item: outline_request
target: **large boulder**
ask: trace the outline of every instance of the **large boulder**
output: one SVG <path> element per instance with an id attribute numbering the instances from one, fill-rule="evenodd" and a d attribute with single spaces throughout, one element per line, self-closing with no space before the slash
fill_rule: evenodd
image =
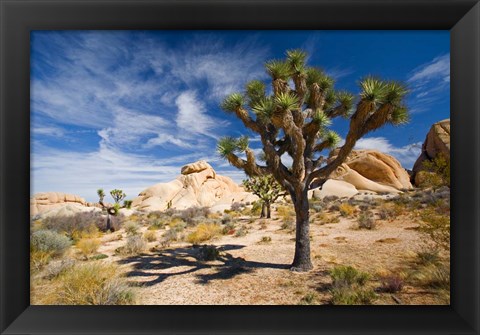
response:
<path id="1" fill-rule="evenodd" d="M 353 150 L 342 165 L 337 168 L 332 175 L 332 179 L 341 180 L 351 184 L 358 190 L 363 190 L 377 192 L 384 192 L 397 193 L 403 189 L 412 189 L 409 173 L 403 168 L 398 160 L 391 156 L 380 152 L 376 150 Z M 329 157 L 329 161 L 335 159 L 338 154 L 339 148 L 332 151 Z"/>
<path id="2" fill-rule="evenodd" d="M 420 172 L 424 170 L 423 165 L 425 161 L 435 159 L 440 154 L 448 158 L 450 157 L 450 119 L 446 119 L 433 124 L 431 127 L 422 146 L 422 151 L 420 155 L 413 166 L 411 179 L 418 185 L 423 178 Z M 420 176 L 416 176 L 420 173 Z"/>
<path id="3" fill-rule="evenodd" d="M 140 192 L 139 196 L 134 199 L 132 205 L 134 209 L 151 211 L 158 210 L 162 211 L 169 208 L 184 209 L 197 206 L 202 207 L 221 208 L 228 207 L 235 202 L 249 202 L 257 200 L 257 197 L 246 191 L 231 179 L 217 174 L 211 166 L 205 161 L 199 161 L 181 167 L 181 174 L 175 180 L 165 183 L 156 184 Z"/>
<path id="4" fill-rule="evenodd" d="M 89 204 L 82 198 L 80 196 L 58 192 L 46 192 L 42 193 L 38 193 L 34 195 L 30 198 L 30 215 L 32 216 L 43 215 L 48 212 L 52 211 L 55 212 L 59 210 L 64 207 L 68 206 L 68 210 L 69 212 L 77 210 L 80 211 L 87 210 L 91 207 L 88 207 Z"/>

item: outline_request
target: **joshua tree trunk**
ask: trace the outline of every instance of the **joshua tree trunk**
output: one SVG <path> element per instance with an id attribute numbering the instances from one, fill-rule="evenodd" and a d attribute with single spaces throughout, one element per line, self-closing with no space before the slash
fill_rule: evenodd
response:
<path id="1" fill-rule="evenodd" d="M 107 210 L 107 216 L 106 231 L 112 231 L 111 221 L 111 217 L 109 213 L 108 212 Z"/>
<path id="2" fill-rule="evenodd" d="M 267 211 L 267 219 L 270 219 L 271 217 L 271 205 L 268 201 L 266 205 Z"/>
<path id="3" fill-rule="evenodd" d="M 293 197 L 296 216 L 296 235 L 295 254 L 291 270 L 296 271 L 310 271 L 313 267 L 310 257 L 310 247 L 309 224 L 309 203 L 308 201 L 307 190 L 305 189 Z"/>
<path id="4" fill-rule="evenodd" d="M 265 218 L 267 215 L 267 211 L 265 202 L 262 202 L 262 206 L 261 211 L 260 218 Z"/>

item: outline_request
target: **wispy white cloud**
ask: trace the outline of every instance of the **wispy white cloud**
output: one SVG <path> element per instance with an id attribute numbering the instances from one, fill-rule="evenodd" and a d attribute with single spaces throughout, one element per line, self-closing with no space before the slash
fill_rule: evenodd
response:
<path id="1" fill-rule="evenodd" d="M 407 82 L 411 89 L 410 107 L 411 114 L 419 113 L 428 109 L 425 106 L 445 97 L 448 96 L 448 91 L 450 83 L 450 54 L 446 54 L 434 58 L 433 60 L 418 67 L 411 72 L 407 80 Z"/>

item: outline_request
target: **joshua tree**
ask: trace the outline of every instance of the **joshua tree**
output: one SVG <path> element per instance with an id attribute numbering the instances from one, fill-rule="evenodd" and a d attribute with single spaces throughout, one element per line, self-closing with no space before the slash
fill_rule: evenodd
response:
<path id="1" fill-rule="evenodd" d="M 272 81 L 272 95 L 267 95 L 266 85 L 261 81 L 255 80 L 247 83 L 245 93 L 234 93 L 225 98 L 221 106 L 225 111 L 235 114 L 243 123 L 245 127 L 260 136 L 266 163 L 262 165 L 257 163 L 253 150 L 249 149 L 248 137 L 242 137 L 238 139 L 228 137 L 220 139 L 217 148 L 220 154 L 234 166 L 243 170 L 249 176 L 258 176 L 272 174 L 278 183 L 290 194 L 296 212 L 296 239 L 295 254 L 291 269 L 295 271 L 307 271 L 311 269 L 309 233 L 309 204 L 307 194 L 309 189 L 323 185 L 326 181 L 347 158 L 358 139 L 370 132 L 380 128 L 386 124 L 399 125 L 408 122 L 408 112 L 403 101 L 408 89 L 403 84 L 392 81 L 385 81 L 372 77 L 367 77 L 360 81 L 360 92 L 357 100 L 351 93 L 334 90 L 333 79 L 329 77 L 319 68 L 306 66 L 306 53 L 300 50 L 286 51 L 286 59 L 268 61 L 265 66 Z M 325 150 L 337 147 L 341 136 L 328 128 L 332 119 L 337 117 L 350 118 L 349 130 L 336 158 L 326 162 Z M 291 167 L 287 167 L 282 160 L 282 155 L 289 155 L 293 161 Z M 246 154 L 243 159 L 237 154 Z"/>
<path id="2" fill-rule="evenodd" d="M 99 197 L 99 203 L 102 207 L 102 209 L 106 210 L 107 214 L 107 220 L 106 229 L 112 232 L 115 230 L 111 223 L 111 216 L 116 216 L 121 208 L 131 208 L 132 201 L 128 200 L 124 200 L 126 197 L 126 194 L 122 190 L 116 189 L 110 191 L 110 194 L 114 201 L 114 205 L 104 204 L 105 193 L 103 189 L 97 189 L 97 193 Z M 121 207 L 120 202 L 124 199 L 123 205 Z"/>
<path id="3" fill-rule="evenodd" d="M 284 196 L 287 194 L 283 190 L 281 186 L 274 178 L 271 174 L 260 176 L 253 176 L 248 179 L 243 181 L 243 184 L 246 190 L 253 193 L 258 196 L 262 204 L 262 208 L 260 218 L 271 218 L 271 206 L 280 196 Z"/>

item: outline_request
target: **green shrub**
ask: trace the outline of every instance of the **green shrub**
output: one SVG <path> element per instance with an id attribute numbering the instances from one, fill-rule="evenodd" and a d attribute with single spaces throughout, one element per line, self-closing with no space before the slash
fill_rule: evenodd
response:
<path id="1" fill-rule="evenodd" d="M 340 214 L 345 217 L 348 217 L 352 215 L 355 211 L 355 207 L 347 203 L 342 203 L 339 207 Z"/>
<path id="2" fill-rule="evenodd" d="M 342 265 L 334 267 L 330 272 L 330 275 L 332 279 L 334 286 L 351 286 L 356 284 L 362 286 L 366 283 L 369 278 L 369 274 L 364 272 L 359 271 L 351 266 L 340 266 Z"/>
<path id="3" fill-rule="evenodd" d="M 299 304 L 302 305 L 313 305 L 317 303 L 318 297 L 316 293 L 314 292 L 309 292 L 301 299 Z"/>
<path id="4" fill-rule="evenodd" d="M 400 276 L 396 274 L 392 274 L 390 275 L 384 276 L 380 278 L 381 286 L 381 291 L 389 293 L 395 293 L 401 291 L 404 285 L 404 279 Z"/>
<path id="5" fill-rule="evenodd" d="M 358 288 L 351 289 L 353 288 L 338 287 L 331 290 L 332 298 L 332 303 L 335 305 L 368 305 L 372 304 L 376 297 L 375 293 L 372 289 Z"/>
<path id="6" fill-rule="evenodd" d="M 211 245 L 204 245 L 206 246 L 202 246 L 200 250 L 200 256 L 202 260 L 207 261 L 213 261 L 218 259 L 220 255 L 220 253 L 218 249 L 215 246 Z"/>
<path id="7" fill-rule="evenodd" d="M 156 241 L 156 233 L 154 231 L 148 230 L 150 231 L 146 231 L 143 235 L 144 239 L 148 242 L 152 242 Z"/>
<path id="8" fill-rule="evenodd" d="M 44 271 L 44 278 L 50 280 L 55 278 L 59 276 L 69 270 L 76 264 L 75 260 L 71 259 L 67 258 L 69 259 L 57 260 L 59 261 L 54 261 L 48 264 Z"/>
<path id="9" fill-rule="evenodd" d="M 65 236 L 54 231 L 46 230 L 39 230 L 32 233 L 30 241 L 31 251 L 38 251 L 48 253 L 55 257 L 60 256 L 71 246 L 71 242 L 69 238 Z"/>

